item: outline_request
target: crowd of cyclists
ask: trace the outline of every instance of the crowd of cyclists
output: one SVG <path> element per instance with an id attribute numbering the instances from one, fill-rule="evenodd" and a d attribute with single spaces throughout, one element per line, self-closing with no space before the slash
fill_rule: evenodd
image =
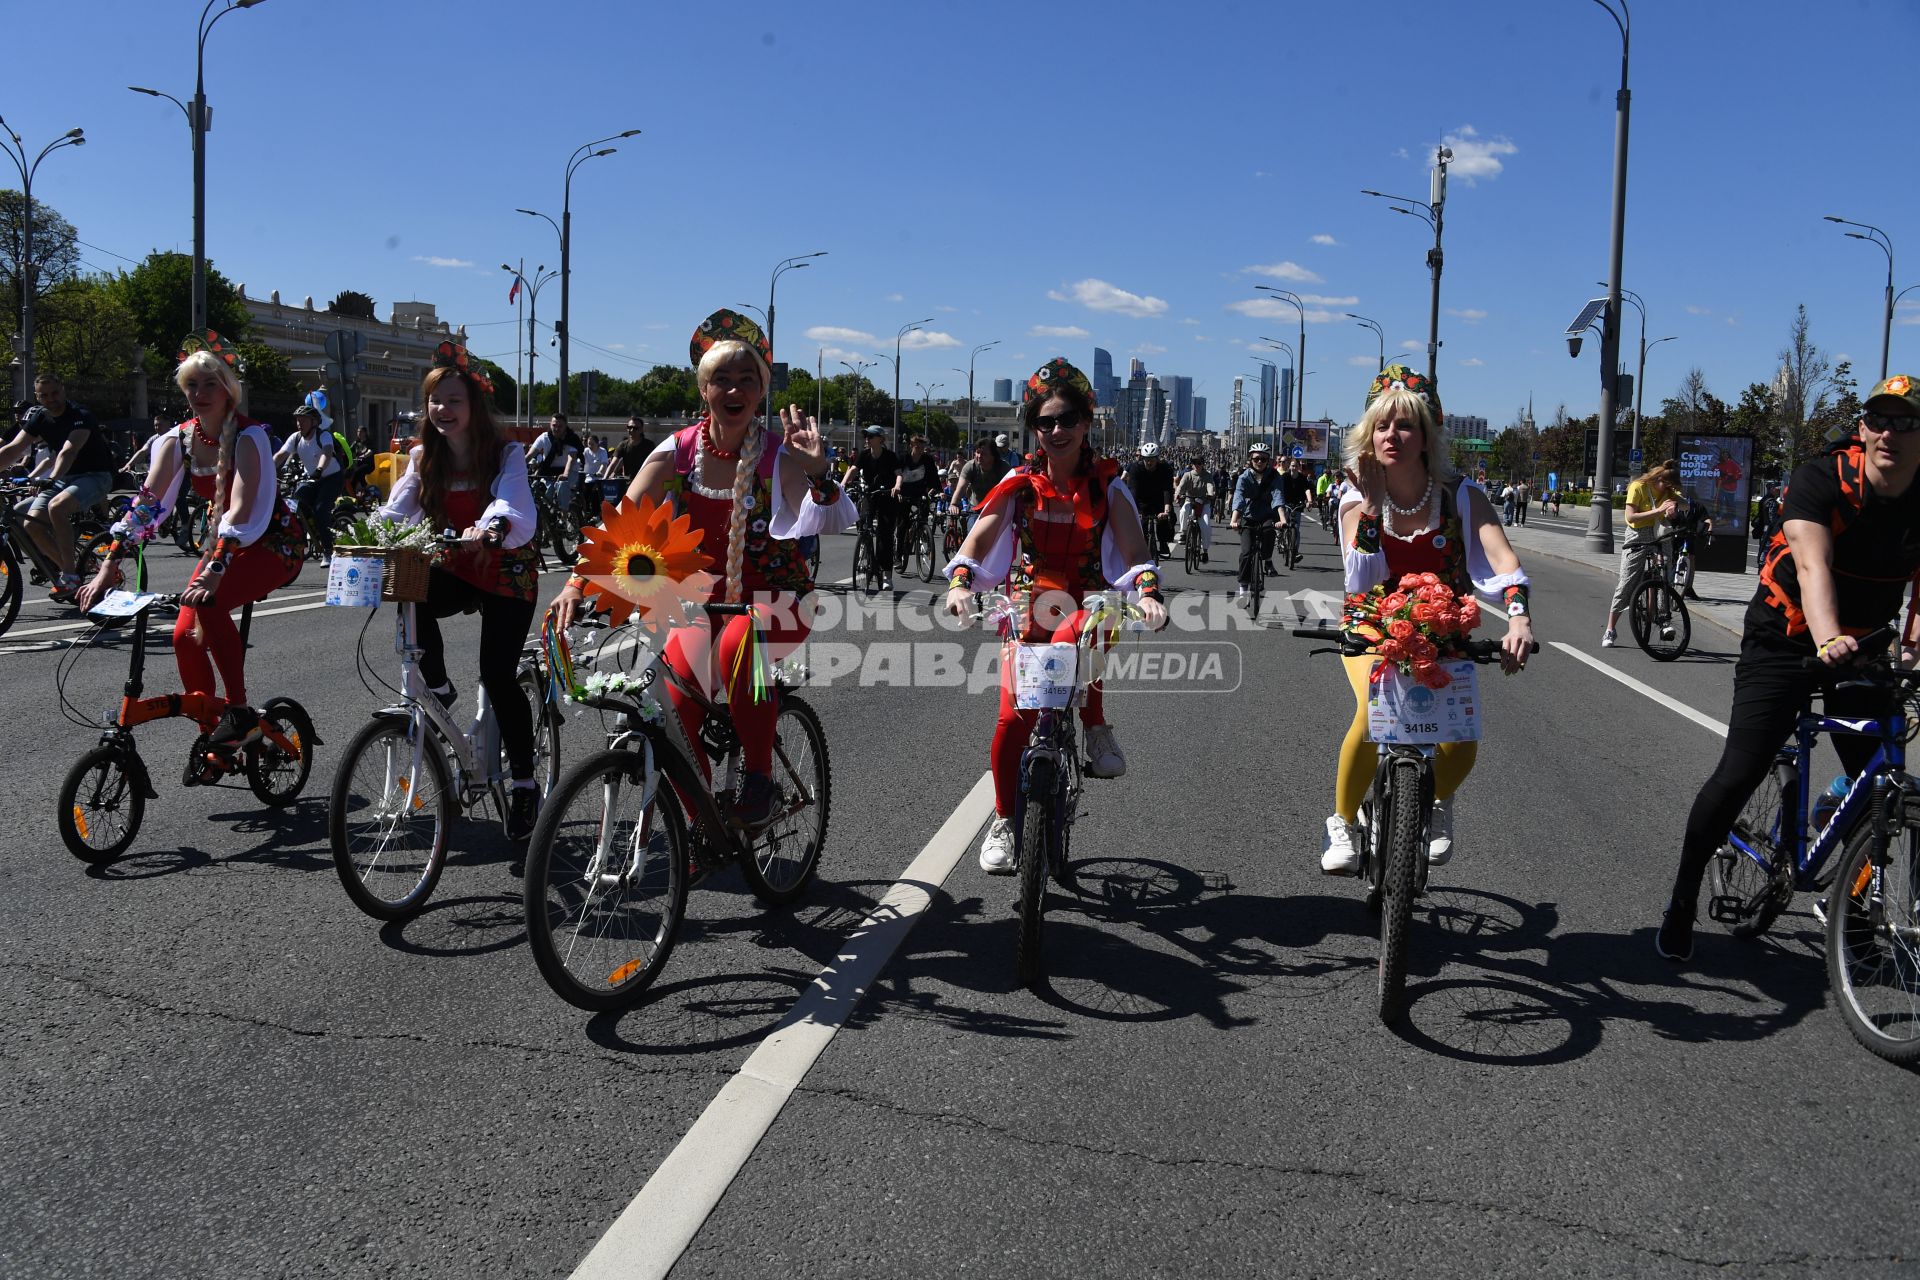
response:
<path id="1" fill-rule="evenodd" d="M 664 652 L 675 672 L 725 694 L 744 750 L 746 777 L 731 802 L 744 829 L 768 820 L 773 790 L 768 778 L 778 691 L 764 670 L 805 642 L 815 615 L 815 585 L 803 541 L 854 526 L 857 494 L 873 522 L 883 565 L 894 564 L 897 534 L 944 510 L 966 522 L 958 552 L 945 559 L 946 609 L 966 614 L 983 591 L 1005 584 L 1014 602 L 1013 634 L 1030 641 L 1071 639 L 1085 626 L 1088 593 L 1125 592 L 1150 627 L 1166 622 L 1159 561 L 1179 539 L 1208 559 L 1220 519 L 1240 531 L 1239 589 L 1273 571 L 1274 537 L 1317 514 L 1335 533 L 1349 600 L 1382 584 L 1429 582 L 1496 603 L 1503 666 L 1520 672 L 1533 646 L 1531 589 L 1493 499 L 1453 467 L 1433 380 L 1396 363 L 1377 377 L 1333 467 L 1276 461 L 1268 442 L 1254 441 L 1243 459 L 1195 449 L 1104 452 L 1095 438 L 1094 393 L 1084 373 L 1056 358 L 1028 379 L 1021 421 L 1024 455 L 1003 434 L 943 460 L 920 435 L 899 456 L 875 426 L 853 457 L 838 460 L 814 420 L 791 407 L 770 424 L 761 418 L 772 351 L 752 320 L 724 309 L 701 323 L 691 345 L 703 415 L 656 443 L 636 418 L 613 450 L 581 438 L 558 413 L 529 447 L 512 442 L 494 414 L 490 384 L 459 343 L 443 342 L 424 381 L 413 443 L 379 509 L 385 518 L 453 531 L 453 548 L 435 564 L 419 623 L 428 691 L 450 705 L 458 668 L 473 670 L 491 698 L 513 777 L 506 835 L 524 842 L 539 812 L 528 707 L 514 691 L 515 663 L 539 615 L 563 629 L 584 615 L 587 583 L 577 574 L 541 609 L 537 534 L 543 505 L 594 519 L 601 501 L 664 503 L 689 519 L 713 573 L 710 600 L 755 607 L 721 626 L 697 620 L 673 627 Z M 236 353 L 211 331 L 186 342 L 174 377 L 192 417 L 154 432 L 136 461 L 137 489 L 112 528 L 116 541 L 89 581 L 75 571 L 71 520 L 106 497 L 117 469 L 95 421 L 44 374 L 13 438 L 0 445 L 0 469 L 30 463 L 38 488 L 18 514 L 60 571 L 51 596 L 90 609 L 125 579 L 123 563 L 191 494 L 211 507 L 210 530 L 180 599 L 172 646 L 184 690 L 225 696 L 227 710 L 211 740 L 215 750 L 240 751 L 260 735 L 233 613 L 295 582 L 311 547 L 328 551 L 328 510 L 371 463 L 370 440 L 355 450 L 334 429 L 322 398 L 302 405 L 279 447 L 247 413 Z M 1861 640 L 1907 606 L 1896 650 L 1901 668 L 1920 662 L 1920 492 L 1920 385 L 1896 375 L 1871 390 L 1851 435 L 1797 469 L 1779 495 L 1742 644 L 1725 752 L 1694 804 L 1657 941 L 1661 955 L 1687 960 L 1703 869 L 1815 690 L 1811 666 L 1838 667 L 1862 657 Z M 1365 712 L 1375 657 L 1347 658 L 1357 710 L 1341 744 L 1321 851 L 1323 872 L 1350 874 L 1373 754 Z M 1010 797 L 1033 714 L 1014 705 L 1009 671 L 988 756 L 996 807 L 979 852 L 985 870 L 1011 870 Z M 1439 866 L 1454 854 L 1454 798 L 1475 762 L 1472 742 L 1438 751 L 1428 861 Z M 1088 776 L 1120 777 L 1128 766 L 1096 686 L 1081 707 Z M 1657 468 L 1628 491 L 1629 561 L 1641 527 L 1676 515 L 1671 478 Z M 455 663 L 437 623 L 456 612 L 479 613 L 478 650 Z M 1828 704 L 1862 715 L 1884 712 L 1885 691 L 1857 690 Z M 675 698 L 690 737 L 699 735 L 698 708 Z M 1858 743 L 1840 748 L 1850 773 L 1864 767 Z"/>

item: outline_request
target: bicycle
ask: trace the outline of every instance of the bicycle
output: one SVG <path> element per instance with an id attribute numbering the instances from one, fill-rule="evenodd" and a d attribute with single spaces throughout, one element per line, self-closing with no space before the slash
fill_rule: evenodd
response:
<path id="1" fill-rule="evenodd" d="M 953 501 L 944 509 L 942 523 L 943 528 L 942 565 L 949 564 L 960 551 L 968 529 L 968 509 L 964 501 Z"/>
<path id="2" fill-rule="evenodd" d="M 1111 624 L 1137 630 L 1142 627 L 1140 608 L 1117 595 L 1094 593 L 1084 597 L 1081 606 L 1088 616 L 1069 655 L 1059 652 L 1068 646 L 1014 640 L 1011 635 L 1012 611 L 1007 597 L 999 593 L 982 595 L 982 610 L 974 617 L 994 621 L 1007 639 L 1005 661 L 1015 665 L 1016 706 L 1039 711 L 1036 724 L 1022 757 L 1013 823 L 1015 868 L 1019 879 L 1019 921 L 1014 963 L 1019 983 L 1032 989 L 1044 978 L 1042 933 L 1047 880 L 1070 892 L 1075 884 L 1070 859 L 1072 833 L 1085 783 L 1085 768 L 1079 749 L 1076 709 L 1084 704 L 1088 687 L 1098 679 L 1102 656 L 1095 642 L 1100 628 Z"/>
<path id="3" fill-rule="evenodd" d="M 774 781 L 780 793 L 772 820 L 751 833 L 735 827 L 726 816 L 741 775 L 742 749 L 727 706 L 682 680 L 663 659 L 664 644 L 651 644 L 636 626 L 633 641 L 648 660 L 629 676 L 593 680 L 570 696 L 612 717 L 606 748 L 583 759 L 560 780 L 529 841 L 524 894 L 527 934 L 536 965 L 550 988 L 572 1006 L 597 1011 L 624 1009 L 638 1002 L 666 965 L 675 944 L 692 883 L 735 863 L 757 899 L 772 907 L 793 902 L 814 878 L 827 832 L 831 801 L 831 773 L 824 730 L 813 709 L 789 690 L 796 680 L 777 667 L 771 681 L 780 704 L 775 724 Z M 657 689 L 670 685 L 705 710 L 698 743 L 689 742 L 679 715 Z M 711 620 L 751 614 L 747 605 L 699 605 Z"/>
<path id="4" fill-rule="evenodd" d="M 1361 859 L 1358 875 L 1366 886 L 1366 907 L 1381 914 L 1376 1006 L 1381 1021 L 1391 1026 L 1404 1014 L 1412 902 L 1425 891 L 1428 873 L 1427 844 L 1434 797 L 1434 758 L 1441 726 L 1431 691 L 1416 687 L 1407 704 L 1432 708 L 1419 721 L 1404 721 L 1391 730 L 1387 741 L 1377 737 L 1379 761 L 1367 800 L 1363 802 L 1356 843 Z M 1336 648 L 1310 650 L 1312 654 L 1333 653 L 1346 657 L 1370 654 L 1370 646 L 1335 629 L 1309 627 L 1292 629 L 1294 637 L 1331 642 Z M 1500 661 L 1500 641 L 1466 641 L 1462 658 L 1482 666 Z M 1472 735 L 1478 737 L 1478 721 L 1473 722 Z"/>
<path id="5" fill-rule="evenodd" d="M 896 573 L 907 574 L 911 561 L 924 581 L 933 582 L 941 564 L 935 558 L 934 527 L 928 498 L 902 498 L 906 513 L 896 530 Z"/>
<path id="6" fill-rule="evenodd" d="M 418 666 L 423 650 L 417 638 L 417 602 L 396 602 L 395 645 L 403 671 L 397 701 L 379 708 L 348 744 L 333 782 L 328 811 L 329 842 L 336 870 L 349 899 L 368 916 L 383 920 L 409 919 L 425 907 L 444 869 L 455 808 L 470 813 L 490 800 L 503 823 L 508 813 L 508 769 L 492 706 L 483 684 L 477 684 L 475 718 L 464 728 L 453 719 L 451 709 L 429 692 Z M 515 677 L 533 715 L 535 780 L 544 795 L 550 793 L 559 773 L 561 714 L 536 643 L 526 646 Z M 365 625 L 356 648 L 356 666 L 364 687 L 378 696 L 365 650 Z"/>
<path id="7" fill-rule="evenodd" d="M 558 564 L 569 567 L 574 563 L 578 540 L 578 527 L 571 508 L 562 508 L 557 499 L 554 481 L 538 477 L 529 484 L 534 495 L 538 522 L 534 542 L 536 547 L 551 548 Z"/>
<path id="8" fill-rule="evenodd" d="M 885 580 L 885 572 L 881 565 L 877 547 L 876 515 L 873 509 L 873 496 L 863 492 L 857 499 L 859 512 L 856 533 L 856 543 L 851 580 L 855 585 L 863 585 L 868 594 L 876 594 Z"/>
<path id="9" fill-rule="evenodd" d="M 1201 552 L 1201 506 L 1195 499 L 1189 499 L 1183 505 L 1180 518 L 1180 539 L 1183 545 L 1185 570 L 1190 574 L 1198 574 L 1202 563 Z"/>
<path id="10" fill-rule="evenodd" d="M 147 765 L 138 750 L 133 731 L 140 725 L 173 717 L 191 718 L 200 730 L 189 750 L 181 781 L 184 787 L 228 785 L 222 780 L 243 773 L 250 791 L 268 808 L 282 808 L 297 800 L 311 774 L 313 749 L 323 743 L 304 707 L 291 697 L 273 697 L 260 707 L 262 735 L 235 752 L 213 748 L 208 739 L 229 704 L 214 694 L 186 692 L 143 697 L 149 616 L 155 608 L 179 606 L 179 596 L 115 590 L 97 604 L 91 615 L 97 627 L 84 644 L 72 647 L 55 674 L 61 708 L 72 722 L 91 729 L 101 723 L 78 712 L 66 697 L 66 682 L 78 657 L 109 631 L 132 622 L 129 670 L 119 705 L 109 712 L 98 744 L 73 764 L 56 794 L 57 825 L 64 845 L 73 856 L 92 865 L 105 865 L 124 853 L 139 833 L 147 801 L 159 799 Z M 144 562 L 137 565 L 136 582 L 144 582 Z"/>
<path id="11" fill-rule="evenodd" d="M 1686 652 L 1691 632 L 1690 616 L 1680 592 L 1675 586 L 1673 536 L 1669 535 L 1653 543 L 1653 552 L 1629 587 L 1629 627 L 1639 647 L 1656 661 L 1673 662 Z"/>
<path id="12" fill-rule="evenodd" d="M 1276 551 L 1282 556 L 1286 568 L 1290 571 L 1296 567 L 1301 559 L 1300 547 L 1300 524 L 1303 517 L 1304 508 L 1296 505 L 1286 505 L 1282 508 L 1287 522 L 1278 530 Z"/>
<path id="13" fill-rule="evenodd" d="M 1886 720 L 1834 718 L 1809 709 L 1799 716 L 1793 736 L 1709 863 L 1709 916 L 1741 939 L 1763 934 L 1801 891 L 1823 892 L 1829 983 L 1843 1020 L 1856 1040 L 1872 1053 L 1900 1064 L 1920 1063 L 1920 789 L 1905 771 L 1905 746 L 1920 725 L 1920 672 L 1893 670 L 1883 656 L 1850 669 L 1820 669 L 1832 688 L 1871 687 L 1896 694 L 1895 712 Z M 1875 755 L 1829 811 L 1809 806 L 1812 752 L 1819 734 L 1845 734 L 1879 739 Z M 1861 641 L 1863 650 L 1881 648 L 1894 637 L 1890 628 Z M 1883 1002 L 1874 998 L 1875 989 L 1890 987 Z M 1829 873 L 1825 865 L 1837 851 L 1841 857 Z"/>
<path id="14" fill-rule="evenodd" d="M 1258 618 L 1265 591 L 1266 565 L 1273 552 L 1276 530 L 1270 520 L 1251 526 L 1244 521 L 1235 521 L 1243 541 L 1250 537 L 1256 539 L 1249 580 L 1242 580 L 1240 586 L 1245 589 L 1249 617 Z"/>
<path id="15" fill-rule="evenodd" d="M 36 494 L 37 485 L 0 483 L 0 634 L 4 634 L 15 621 L 22 604 L 28 577 L 36 584 L 58 582 L 58 567 L 23 529 L 25 520 L 14 508 Z M 114 540 L 96 506 L 74 520 L 76 572 L 84 583 L 94 576 Z"/>

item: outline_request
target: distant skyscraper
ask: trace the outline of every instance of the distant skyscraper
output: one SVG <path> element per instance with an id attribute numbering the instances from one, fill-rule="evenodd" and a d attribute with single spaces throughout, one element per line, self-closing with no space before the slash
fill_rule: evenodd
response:
<path id="1" fill-rule="evenodd" d="M 1163 375 L 1162 384 L 1168 389 L 1170 410 L 1179 429 L 1192 429 L 1193 379 L 1183 375 Z"/>
<path id="2" fill-rule="evenodd" d="M 1008 378 L 994 379 L 993 388 L 993 398 L 995 402 L 1006 403 L 1013 400 L 1012 388 L 1012 380 Z"/>
<path id="3" fill-rule="evenodd" d="M 1267 427 L 1274 423 L 1277 401 L 1276 366 L 1270 363 L 1264 363 L 1260 365 L 1259 386 L 1260 399 L 1258 408 L 1257 421 L 1260 426 Z"/>
<path id="4" fill-rule="evenodd" d="M 1291 421 L 1294 417 L 1294 372 L 1291 366 L 1280 370 L 1278 385 L 1278 419 L 1284 421 Z"/>
<path id="5" fill-rule="evenodd" d="M 1118 383 L 1114 375 L 1111 355 L 1107 350 L 1096 347 L 1093 354 L 1093 369 L 1092 384 L 1098 403 L 1103 406 L 1113 407 L 1117 400 Z"/>
<path id="6" fill-rule="evenodd" d="M 1204 432 L 1207 428 L 1206 422 L 1207 398 L 1200 396 L 1192 396 L 1191 401 L 1191 420 L 1185 425 L 1191 430 Z"/>

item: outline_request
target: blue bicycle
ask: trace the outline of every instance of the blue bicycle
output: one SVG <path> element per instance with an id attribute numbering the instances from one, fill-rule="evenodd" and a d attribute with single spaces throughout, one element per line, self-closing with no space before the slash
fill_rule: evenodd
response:
<path id="1" fill-rule="evenodd" d="M 1773 923 L 1799 890 L 1823 892 L 1829 982 L 1844 1021 L 1860 1044 L 1883 1058 L 1902 1064 L 1920 1063 L 1920 787 L 1905 773 L 1905 744 L 1920 727 L 1914 704 L 1920 696 L 1920 672 L 1896 670 L 1883 658 L 1832 672 L 1829 688 L 1873 688 L 1896 696 L 1895 710 L 1886 720 L 1835 718 L 1810 710 L 1800 716 L 1795 732 L 1709 866 L 1710 916 L 1741 938 L 1757 937 Z M 1870 737 L 1880 744 L 1868 765 L 1833 806 L 1809 807 L 1812 749 L 1822 733 Z M 1868 650 L 1885 645 L 1893 633 L 1883 632 L 1861 643 Z M 1837 851 L 1841 856 L 1830 872 L 1826 864 Z"/>

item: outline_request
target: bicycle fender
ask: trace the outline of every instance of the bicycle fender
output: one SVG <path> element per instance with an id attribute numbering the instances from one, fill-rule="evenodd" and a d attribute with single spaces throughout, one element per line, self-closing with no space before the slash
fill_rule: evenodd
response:
<path id="1" fill-rule="evenodd" d="M 310 742 L 314 745 L 324 745 L 324 740 L 319 733 L 311 716 L 300 702 L 290 697 L 278 696 L 268 700 L 261 709 L 263 715 L 277 708 L 288 708 L 299 714 L 313 730 Z"/>
<path id="2" fill-rule="evenodd" d="M 121 752 L 120 758 L 127 774 L 137 790 L 146 800 L 159 800 L 159 794 L 153 785 L 145 762 L 136 750 L 128 749 Z"/>

